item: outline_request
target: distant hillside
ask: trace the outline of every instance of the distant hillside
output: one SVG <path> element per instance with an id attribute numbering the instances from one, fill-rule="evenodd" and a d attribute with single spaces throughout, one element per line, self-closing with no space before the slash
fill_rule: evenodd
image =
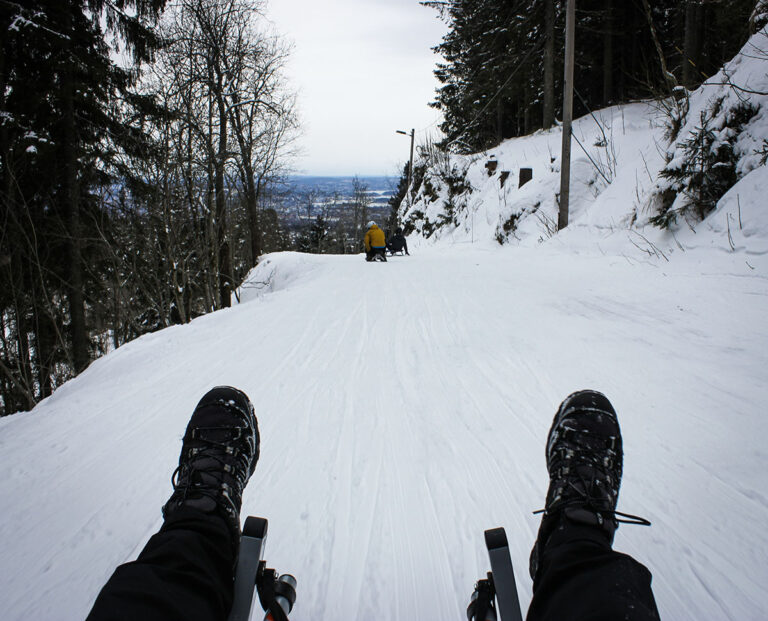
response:
<path id="1" fill-rule="evenodd" d="M 288 188 L 293 192 L 300 193 L 315 190 L 322 194 L 330 195 L 336 192 L 343 197 L 351 197 L 354 191 L 353 186 L 354 176 L 297 176 L 288 177 Z M 386 176 L 373 176 L 371 177 L 358 177 L 359 181 L 366 185 L 374 203 L 386 203 L 394 191 L 397 180 Z"/>

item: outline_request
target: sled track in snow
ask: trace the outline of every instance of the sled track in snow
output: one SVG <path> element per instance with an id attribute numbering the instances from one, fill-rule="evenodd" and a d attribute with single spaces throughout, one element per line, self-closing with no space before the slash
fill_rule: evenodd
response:
<path id="1" fill-rule="evenodd" d="M 662 617 L 684 619 L 757 619 L 768 606 L 764 561 L 768 545 L 762 525 L 768 520 L 765 438 L 768 299 L 764 279 L 701 272 L 694 266 L 628 264 L 625 260 L 544 252 L 456 248 L 429 251 L 371 266 L 357 257 L 314 257 L 307 272 L 274 293 L 136 341 L 101 360 L 31 413 L 0 423 L 0 459 L 8 475 L 0 480 L 0 496 L 8 501 L 0 523 L 0 593 L 9 620 L 83 618 L 97 590 L 117 563 L 130 559 L 159 524 L 159 510 L 168 495 L 184 427 L 197 399 L 211 386 L 225 382 L 243 388 L 254 400 L 262 436 L 262 457 L 244 498 L 243 512 L 271 520 L 266 554 L 271 566 L 298 575 L 298 601 L 292 621 L 332 618 L 386 621 L 416 617 L 427 620 L 462 620 L 475 581 L 489 569 L 482 530 L 501 525 L 507 529 L 523 607 L 531 599 L 527 563 L 546 489 L 545 436 L 558 403 L 573 390 L 589 387 L 604 391 L 616 406 L 626 441 L 625 479 L 618 508 L 649 517 L 651 529 L 621 527 L 615 544 L 651 567 Z M 298 269 L 289 255 L 272 259 L 279 269 Z"/>

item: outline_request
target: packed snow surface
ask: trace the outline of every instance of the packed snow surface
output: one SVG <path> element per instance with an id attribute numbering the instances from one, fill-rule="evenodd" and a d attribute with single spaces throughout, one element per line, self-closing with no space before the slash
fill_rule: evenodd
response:
<path id="1" fill-rule="evenodd" d="M 0 596 L 6 621 L 82 619 L 116 565 L 134 558 L 161 522 L 160 507 L 169 495 L 182 433 L 197 400 L 213 385 L 230 384 L 245 389 L 255 404 L 262 435 L 261 458 L 244 498 L 243 513 L 267 517 L 271 523 L 266 555 L 269 565 L 299 578 L 294 621 L 323 619 L 461 621 L 475 582 L 489 569 L 482 531 L 504 525 L 509 538 L 522 605 L 531 601 L 527 564 L 547 486 L 543 442 L 556 407 L 571 391 L 589 387 L 605 392 L 618 410 L 625 441 L 625 475 L 618 509 L 648 517 L 653 527 L 620 527 L 614 545 L 650 567 L 662 619 L 762 620 L 768 609 L 768 448 L 768 323 L 765 251 L 681 250 L 668 261 L 627 243 L 626 232 L 607 235 L 597 243 L 579 243 L 578 227 L 540 246 L 511 248 L 467 243 L 421 247 L 413 240 L 411 257 L 395 257 L 385 264 L 367 264 L 358 256 L 313 256 L 289 253 L 268 256 L 242 286 L 239 305 L 133 341 L 97 362 L 32 411 L 0 420 Z M 761 185 L 742 188 L 742 217 L 747 218 L 744 195 L 756 200 Z M 723 209 L 736 210 L 733 199 Z"/>

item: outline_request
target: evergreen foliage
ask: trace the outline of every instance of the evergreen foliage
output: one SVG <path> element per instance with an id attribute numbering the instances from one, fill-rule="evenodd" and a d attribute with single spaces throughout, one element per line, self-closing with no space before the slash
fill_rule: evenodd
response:
<path id="1" fill-rule="evenodd" d="M 733 108 L 723 111 L 723 100 L 716 100 L 713 105 L 700 113 L 700 122 L 676 147 L 675 156 L 659 174 L 664 181 L 663 188 L 658 193 L 659 206 L 656 215 L 651 218 L 652 223 L 663 228 L 670 228 L 681 218 L 690 214 L 697 220 L 701 220 L 714 210 L 719 200 L 738 180 L 737 169 L 738 157 L 734 149 L 734 145 L 742 129 L 757 113 L 758 109 L 748 102 L 743 102 Z"/>
<path id="2" fill-rule="evenodd" d="M 565 0 L 434 0 L 421 3 L 437 10 L 450 29 L 436 49 L 443 59 L 434 73 L 442 84 L 432 105 L 445 115 L 441 128 L 446 137 L 441 146 L 463 154 L 488 149 L 505 139 L 549 126 L 546 102 L 553 102 L 555 115 L 561 114 L 562 86 L 562 60 Z M 664 63 L 674 82 L 692 89 L 713 73 L 740 48 L 749 34 L 749 18 L 755 7 L 755 0 L 734 0 L 730 2 L 658 0 L 649 3 L 650 20 L 642 1 L 620 2 L 613 0 L 579 0 L 577 8 L 574 112 L 577 116 L 604 105 L 669 94 L 670 78 L 663 73 L 654 39 L 659 43 Z M 549 27 L 548 12 L 554 19 L 554 30 Z"/>
<path id="3" fill-rule="evenodd" d="M 101 211 L 101 192 L 119 181 L 138 186 L 142 180 L 125 166 L 127 157 L 149 149 L 150 139 L 139 120 L 154 108 L 150 99 L 134 92 L 136 74 L 114 64 L 105 37 L 111 36 L 138 62 L 149 60 L 158 42 L 149 28 L 163 8 L 164 0 L 124 0 L 116 4 L 97 0 L 41 0 L 33 6 L 0 2 L 0 28 L 5 33 L 0 48 L 0 199 L 3 227 L 0 243 L 0 308 L 3 338 L 0 365 L 0 413 L 30 407 L 73 373 L 81 371 L 102 348 L 94 315 L 102 295 L 105 272 L 105 240 L 109 235 L 109 215 Z"/>

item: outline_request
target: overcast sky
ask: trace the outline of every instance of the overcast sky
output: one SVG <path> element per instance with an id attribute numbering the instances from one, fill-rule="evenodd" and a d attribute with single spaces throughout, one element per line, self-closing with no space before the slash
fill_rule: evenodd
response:
<path id="1" fill-rule="evenodd" d="M 418 0 L 270 0 L 266 13 L 279 32 L 295 46 L 288 67 L 288 76 L 298 93 L 299 109 L 304 132 L 299 144 L 305 154 L 294 163 L 299 174 L 326 175 L 395 175 L 408 158 L 409 138 L 395 133 L 396 129 L 416 129 L 417 145 L 429 125 L 434 132 L 439 113 L 426 105 L 433 100 L 437 82 L 432 73 L 439 58 L 430 48 L 440 42 L 446 28 L 437 18 L 437 11 L 419 5 Z"/>

